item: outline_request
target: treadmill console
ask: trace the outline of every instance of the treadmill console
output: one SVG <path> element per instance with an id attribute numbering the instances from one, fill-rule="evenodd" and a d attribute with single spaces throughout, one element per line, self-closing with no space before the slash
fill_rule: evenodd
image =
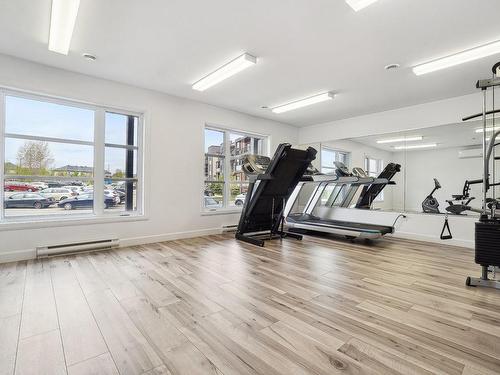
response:
<path id="1" fill-rule="evenodd" d="M 244 173 L 248 176 L 256 175 L 265 173 L 269 165 L 271 160 L 269 157 L 260 155 L 255 155 L 247 155 L 243 160 L 242 169 Z"/>
<path id="2" fill-rule="evenodd" d="M 335 171 L 338 177 L 346 177 L 351 176 L 351 175 L 348 168 L 345 165 L 345 164 L 339 161 L 335 161 L 334 164 L 336 168 L 336 171 Z"/>

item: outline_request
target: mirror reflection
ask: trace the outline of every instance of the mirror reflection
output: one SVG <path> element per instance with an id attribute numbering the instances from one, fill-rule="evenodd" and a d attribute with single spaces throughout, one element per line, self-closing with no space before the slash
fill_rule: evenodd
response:
<path id="1" fill-rule="evenodd" d="M 390 184 L 386 185 L 372 201 L 368 203 L 371 210 L 414 213 L 429 215 L 448 215 L 478 216 L 481 208 L 482 154 L 483 127 L 479 120 L 433 127 L 428 127 L 408 131 L 374 135 L 350 139 L 334 140 L 302 146 L 311 146 L 320 151 L 313 166 L 325 174 L 338 174 L 339 166 L 344 165 L 348 174 L 364 173 L 369 177 L 381 177 L 391 164 L 400 165 L 400 171 L 393 174 Z M 353 197 L 349 197 L 349 208 L 361 208 L 358 201 L 364 192 L 359 188 Z M 326 188 L 321 199 L 329 202 L 334 194 Z M 336 202 L 346 202 L 341 187 L 334 187 L 341 190 L 336 195 Z M 491 121 L 487 124 L 487 137 L 493 131 L 494 125 Z M 499 173 L 498 169 L 492 169 L 495 176 Z"/>

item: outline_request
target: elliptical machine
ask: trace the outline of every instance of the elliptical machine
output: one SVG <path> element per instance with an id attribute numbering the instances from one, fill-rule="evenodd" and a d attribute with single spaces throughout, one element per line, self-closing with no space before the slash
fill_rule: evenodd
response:
<path id="1" fill-rule="evenodd" d="M 494 108 L 490 111 L 486 110 L 487 94 L 487 90 L 491 88 L 494 96 L 494 90 L 496 86 L 500 86 L 500 61 L 492 67 L 493 74 L 492 78 L 477 81 L 476 88 L 482 89 L 483 95 L 483 104 L 482 113 L 466 117 L 463 121 L 478 117 L 482 117 L 483 121 L 483 181 L 482 212 L 479 221 L 475 223 L 475 262 L 481 266 L 482 270 L 480 278 L 467 277 L 466 282 L 466 286 L 480 286 L 500 289 L 500 280 L 490 279 L 489 274 L 491 271 L 494 275 L 496 269 L 500 266 L 500 220 L 496 215 L 496 210 L 499 203 L 495 198 L 495 186 L 500 185 L 500 182 L 496 182 L 495 175 L 495 161 L 500 159 L 500 158 L 495 156 L 495 147 L 500 144 L 497 140 L 500 136 L 500 129 L 495 128 L 495 116 L 500 110 Z M 492 119 L 493 133 L 488 142 L 486 132 L 488 115 L 493 115 Z M 493 164 L 492 182 L 490 182 L 490 164 Z M 488 197 L 488 192 L 492 188 L 492 197 Z"/>
<path id="2" fill-rule="evenodd" d="M 434 184 L 435 184 L 434 188 L 431 192 L 424 200 L 422 203 L 422 209 L 424 213 L 432 213 L 439 214 L 440 212 L 439 207 L 439 203 L 436 198 L 433 197 L 434 192 L 439 189 L 441 188 L 441 186 L 439 182 L 435 177 L 434 179 Z"/>

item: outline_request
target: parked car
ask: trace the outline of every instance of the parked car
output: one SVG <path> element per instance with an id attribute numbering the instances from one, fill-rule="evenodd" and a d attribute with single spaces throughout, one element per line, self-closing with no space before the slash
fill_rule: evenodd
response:
<path id="1" fill-rule="evenodd" d="M 30 184 L 40 190 L 41 190 L 45 189 L 49 187 L 47 183 L 45 182 L 31 182 Z"/>
<path id="2" fill-rule="evenodd" d="M 115 188 L 114 190 L 118 195 L 120 199 L 120 203 L 124 203 L 126 199 L 126 194 L 125 189 L 119 188 Z"/>
<path id="3" fill-rule="evenodd" d="M 204 196 L 204 202 L 205 208 L 213 209 L 221 207 L 221 204 L 211 196 Z"/>
<path id="4" fill-rule="evenodd" d="M 74 194 L 72 195 L 77 195 L 83 192 L 83 187 L 79 186 L 71 185 L 67 185 L 62 187 L 65 189 L 67 189 L 73 192 Z"/>
<path id="5" fill-rule="evenodd" d="M 18 193 L 12 195 L 4 200 L 4 208 L 32 208 L 39 209 L 48 207 L 54 203 L 54 201 L 39 194 L 35 193 Z"/>
<path id="6" fill-rule="evenodd" d="M 38 191 L 38 188 L 32 185 L 25 183 L 14 181 L 6 181 L 4 184 L 4 191 L 13 192 L 17 191 L 24 192 L 34 192 Z"/>
<path id="7" fill-rule="evenodd" d="M 77 193 L 75 193 L 71 190 L 63 188 L 49 188 L 41 191 L 40 194 L 48 198 L 52 198 L 56 201 L 61 201 L 71 197 L 77 195 Z"/>
<path id="8" fill-rule="evenodd" d="M 49 181 L 47 184 L 49 189 L 50 188 L 59 188 L 64 186 L 65 184 L 65 183 L 57 181 Z"/>
<path id="9" fill-rule="evenodd" d="M 236 196 L 235 201 L 235 205 L 238 206 L 243 206 L 246 197 L 246 193 L 242 194 L 240 194 Z"/>
<path id="10" fill-rule="evenodd" d="M 93 208 L 93 194 L 80 194 L 80 195 L 60 201 L 61 202 L 57 203 L 58 207 L 63 208 L 66 210 L 70 210 L 80 208 Z M 113 197 L 105 196 L 104 201 L 104 208 L 108 208 L 115 205 L 115 200 Z"/>
<path id="11" fill-rule="evenodd" d="M 121 200 L 120 194 L 118 191 L 110 189 L 106 189 L 104 190 L 105 196 L 109 196 L 114 198 L 115 202 L 115 204 L 120 204 Z M 123 199 L 125 199 L 125 194 L 123 194 Z"/>

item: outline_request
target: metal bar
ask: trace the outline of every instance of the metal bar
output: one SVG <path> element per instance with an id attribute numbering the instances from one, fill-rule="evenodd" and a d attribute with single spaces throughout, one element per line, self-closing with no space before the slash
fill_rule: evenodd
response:
<path id="1" fill-rule="evenodd" d="M 88 141 L 65 139 L 56 138 L 40 136 L 34 136 L 18 134 L 10 133 L 5 133 L 5 137 L 9 138 L 18 139 L 38 141 L 51 142 L 56 143 L 75 144 L 79 145 L 94 146 L 94 142 Z"/>
<path id="2" fill-rule="evenodd" d="M 7 180 L 14 179 L 28 179 L 33 180 L 35 179 L 53 181 L 91 181 L 95 178 L 93 177 L 87 177 L 81 176 L 82 177 L 61 176 L 55 176 L 33 175 L 5 175 L 5 179 Z"/>
<path id="3" fill-rule="evenodd" d="M 105 147 L 116 148 L 131 150 L 138 150 L 138 146 L 122 145 L 109 143 L 105 143 Z"/>
<path id="4" fill-rule="evenodd" d="M 134 178 L 134 149 L 126 149 L 126 166 L 125 175 L 128 180 L 126 181 L 125 188 L 126 200 L 125 198 L 126 211 L 133 211 L 133 191 L 134 183 L 130 179 Z M 132 116 L 127 116 L 127 146 L 134 146 L 134 139 L 135 121 L 136 117 Z"/>
<path id="5" fill-rule="evenodd" d="M 5 139 L 4 135 L 5 127 L 5 113 L 6 115 L 5 107 L 6 103 L 5 98 L 5 94 L 2 92 L 0 92 L 0 186 L 4 189 L 5 162 L 4 157 L 5 159 Z M 0 199 L 0 221 L 4 220 L 4 205 L 3 200 L 5 197 L 3 193 Z"/>
<path id="6" fill-rule="evenodd" d="M 488 171 L 488 166 L 489 160 L 486 154 L 487 145 L 486 134 L 486 109 L 487 91 L 483 88 L 483 214 L 487 216 L 487 208 L 486 204 L 488 185 L 489 174 Z M 494 143 L 494 137 L 489 141 Z"/>
<path id="7" fill-rule="evenodd" d="M 105 150 L 104 146 L 105 138 L 105 111 L 101 109 L 95 110 L 94 119 L 94 139 L 95 143 L 94 152 L 94 197 L 93 208 L 94 212 L 98 217 L 104 213 L 104 198 L 105 158 Z"/>
<path id="8" fill-rule="evenodd" d="M 463 118 L 462 117 L 462 121 L 467 121 L 478 117 L 482 117 L 483 115 L 482 111 L 481 113 L 479 113 L 467 116 Z M 486 112 L 486 115 L 492 115 L 490 114 L 500 113 L 500 109 L 495 109 L 497 110 L 491 110 Z"/>
<path id="9" fill-rule="evenodd" d="M 479 88 L 484 90 L 485 89 L 490 88 L 488 87 L 500 86 L 500 77 L 496 77 L 494 78 L 485 79 L 481 80 L 478 80 L 476 84 L 476 88 L 480 89 Z"/>

